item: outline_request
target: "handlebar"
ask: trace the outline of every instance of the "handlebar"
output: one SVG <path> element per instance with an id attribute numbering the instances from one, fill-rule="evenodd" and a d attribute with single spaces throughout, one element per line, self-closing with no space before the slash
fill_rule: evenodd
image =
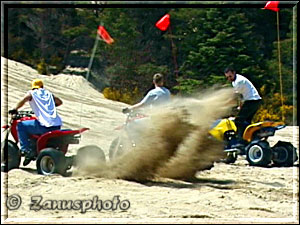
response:
<path id="1" fill-rule="evenodd" d="M 122 110 L 123 113 L 126 114 L 127 117 L 125 123 L 126 124 L 131 123 L 129 122 L 133 121 L 137 119 L 140 119 L 146 117 L 148 117 L 143 113 L 142 113 L 138 110 Z"/>
<path id="2" fill-rule="evenodd" d="M 19 119 L 25 117 L 29 117 L 35 114 L 34 113 L 33 111 L 17 111 L 16 113 L 12 114 L 11 115 L 12 119 Z"/>
<path id="3" fill-rule="evenodd" d="M 136 116 L 143 114 L 138 110 L 129 110 L 128 108 L 124 108 L 123 110 L 122 108 L 122 113 L 124 114 L 128 117 L 138 117 Z"/>
<path id="4" fill-rule="evenodd" d="M 123 108 L 122 111 L 123 114 L 128 114 L 134 110 L 130 110 L 126 107 L 127 108 Z"/>
<path id="5" fill-rule="evenodd" d="M 26 114 L 26 115 L 30 114 L 31 115 L 35 113 L 32 111 L 18 111 L 18 114 L 22 114 L 22 115 Z"/>

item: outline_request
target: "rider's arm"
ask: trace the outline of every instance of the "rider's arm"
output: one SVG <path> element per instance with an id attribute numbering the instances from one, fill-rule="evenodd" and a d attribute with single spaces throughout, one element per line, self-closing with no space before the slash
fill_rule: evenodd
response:
<path id="1" fill-rule="evenodd" d="M 145 102 L 144 100 L 146 97 L 142 100 L 142 101 L 136 104 L 129 107 L 127 108 L 130 110 L 134 110 L 139 108 L 143 106 L 144 106 Z"/>
<path id="2" fill-rule="evenodd" d="M 63 104 L 62 100 L 60 98 L 53 96 L 54 97 L 55 105 L 55 106 L 59 106 Z"/>
<path id="3" fill-rule="evenodd" d="M 243 100 L 242 94 L 236 93 L 236 98 L 238 109 L 240 110 L 243 104 L 242 98 Z"/>
<path id="4" fill-rule="evenodd" d="M 147 92 L 149 93 L 144 97 L 142 101 L 132 106 L 128 107 L 129 110 L 133 110 L 141 107 L 148 104 L 152 101 L 153 97 L 153 96 L 151 92 Z"/>
<path id="5" fill-rule="evenodd" d="M 29 93 L 27 94 L 26 94 L 24 98 L 17 103 L 14 109 L 17 110 L 23 106 L 26 102 L 31 100 L 32 98 L 31 94 Z"/>
<path id="6" fill-rule="evenodd" d="M 132 106 L 128 107 L 129 110 L 134 110 L 143 106 L 145 104 L 141 102 L 138 103 Z"/>

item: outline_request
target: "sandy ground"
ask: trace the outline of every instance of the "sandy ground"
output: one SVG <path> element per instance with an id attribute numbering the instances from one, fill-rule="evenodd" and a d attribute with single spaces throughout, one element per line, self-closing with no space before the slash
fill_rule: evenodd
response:
<path id="1" fill-rule="evenodd" d="M 85 173 L 64 177 L 60 175 L 44 176 L 36 174 L 36 162 L 32 162 L 27 166 L 12 170 L 7 173 L 1 173 L 1 220 L 7 223 L 132 223 L 299 223 L 299 159 L 293 167 L 283 168 L 275 167 L 263 168 L 249 166 L 244 156 L 240 156 L 234 164 L 214 163 L 213 169 L 197 172 L 194 180 L 172 179 L 167 177 L 155 176 L 142 182 L 105 176 L 101 173 L 91 174 Z M 70 145 L 68 155 L 74 155 L 79 147 L 94 144 L 102 148 L 108 161 L 108 151 L 111 141 L 119 135 L 115 128 L 123 123 L 126 117 L 121 111 L 125 104 L 105 99 L 102 94 L 98 92 L 82 77 L 62 75 L 52 76 L 46 76 L 40 75 L 33 69 L 17 62 L 1 58 L 1 125 L 5 122 L 6 102 L 11 109 L 30 87 L 30 81 L 37 77 L 43 79 L 45 87 L 63 100 L 63 105 L 57 108 L 64 122 L 63 128 L 78 129 L 82 127 L 87 127 L 91 129 L 83 134 L 79 145 Z M 279 140 L 292 142 L 295 147 L 299 150 L 299 128 L 295 126 L 289 126 L 277 132 L 275 136 L 270 138 L 271 147 Z M 6 204 L 8 195 L 11 204 L 16 204 L 13 197 L 19 196 L 21 200 L 20 208 L 8 210 Z M 142 165 L 150 158 L 151 154 L 147 157 L 128 160 L 130 164 Z M 60 208 L 53 209 L 53 204 L 62 204 L 66 203 L 74 205 L 72 209 Z M 44 208 L 35 207 L 31 204 L 39 200 Z M 30 110 L 29 103 L 21 109 Z M 8 82 L 3 76 L 8 72 Z M 125 174 L 121 165 L 118 169 Z M 7 102 L 4 93 L 8 93 Z M 113 164 L 109 169 L 115 169 Z"/>

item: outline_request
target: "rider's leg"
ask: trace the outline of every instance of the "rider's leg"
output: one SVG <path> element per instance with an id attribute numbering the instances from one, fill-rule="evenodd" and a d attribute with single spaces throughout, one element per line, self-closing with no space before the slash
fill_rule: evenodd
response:
<path id="1" fill-rule="evenodd" d="M 29 136 L 33 134 L 37 134 L 36 135 L 45 133 L 49 131 L 54 130 L 60 129 L 59 125 L 55 127 L 50 127 L 48 128 L 40 125 L 40 123 L 36 120 L 26 120 L 19 123 L 18 123 L 17 127 L 18 135 L 20 143 L 20 151 L 25 153 L 25 159 L 23 163 L 24 166 L 28 164 L 35 155 L 36 154 L 36 150 L 34 149 L 30 149 L 30 145 Z"/>
<path id="2" fill-rule="evenodd" d="M 246 120 L 250 125 L 251 123 L 253 118 L 259 108 L 260 104 L 261 104 L 261 100 L 255 100 L 250 102 L 251 105 L 250 109 L 247 110 L 249 110 Z"/>
<path id="3" fill-rule="evenodd" d="M 18 136 L 20 144 L 20 151 L 25 153 L 30 151 L 30 146 L 29 135 L 32 134 L 33 129 L 35 126 L 34 127 L 35 120 L 27 120 L 18 123 L 17 128 Z"/>
<path id="4" fill-rule="evenodd" d="M 136 144 L 136 142 L 141 135 L 142 132 L 149 126 L 150 118 L 151 117 L 145 117 L 143 118 L 137 119 L 132 121 L 129 123 L 128 123 L 126 128 L 128 137 L 131 141 L 134 146 Z"/>
<path id="5" fill-rule="evenodd" d="M 243 134 L 246 127 L 247 126 L 245 122 L 246 122 L 246 118 L 242 115 L 238 116 L 237 116 L 235 120 L 235 122 L 237 129 L 237 133 L 236 131 L 237 135 L 236 136 L 239 142 L 241 142 L 241 141 L 243 138 Z"/>
<path id="6" fill-rule="evenodd" d="M 252 119 L 255 114 L 257 111 L 261 102 L 261 100 L 251 100 L 249 101 L 245 101 L 240 111 L 236 117 L 235 122 L 235 123 L 237 127 L 237 137 L 240 141 L 242 140 L 244 131 L 247 126 L 247 125 L 251 124 Z"/>

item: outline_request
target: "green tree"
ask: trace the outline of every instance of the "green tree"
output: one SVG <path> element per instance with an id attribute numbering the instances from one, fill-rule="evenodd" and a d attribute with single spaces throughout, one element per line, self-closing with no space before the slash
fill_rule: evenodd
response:
<path id="1" fill-rule="evenodd" d="M 89 38 L 91 18 L 95 17 L 92 11 L 82 10 L 89 12 L 92 16 L 88 17 L 87 14 L 80 15 L 80 9 L 70 8 L 31 8 L 11 8 L 8 12 L 8 28 L 9 26 L 8 35 L 9 35 L 8 52 L 9 57 L 37 68 L 42 62 L 46 64 L 47 73 L 51 72 L 56 73 L 62 71 L 69 62 L 69 57 L 72 51 L 76 49 L 84 50 L 93 43 L 93 39 Z"/>
<path id="2" fill-rule="evenodd" d="M 253 39 L 253 25 L 249 23 L 244 13 L 238 8 L 229 9 L 225 8 L 205 8 L 198 11 L 194 10 L 192 16 L 187 24 L 191 24 L 184 31 L 182 38 L 182 30 L 178 39 L 182 39 L 185 35 L 187 41 L 185 51 L 186 57 L 182 65 L 181 70 L 184 77 L 195 79 L 204 80 L 203 87 L 207 87 L 220 82 L 224 82 L 223 75 L 223 71 L 225 67 L 231 64 L 235 67 L 237 71 L 251 78 L 262 74 L 259 63 L 263 56 L 257 54 L 258 48 L 256 44 L 257 40 Z"/>
<path id="3" fill-rule="evenodd" d="M 104 75 L 108 77 L 109 85 L 115 88 L 119 91 L 132 91 L 138 88 L 140 97 L 151 87 L 153 74 L 159 72 L 164 74 L 168 80 L 171 66 L 168 59 L 171 55 L 170 44 L 163 35 L 154 25 L 157 20 L 162 16 L 166 9 L 161 10 L 153 9 L 135 9 L 117 8 L 111 9 L 105 8 L 100 16 L 101 21 L 115 41 L 111 46 L 101 41 L 99 45 L 98 56 L 99 63 L 105 66 Z"/>
<path id="4" fill-rule="evenodd" d="M 151 86 L 152 75 L 156 72 L 161 72 L 166 76 L 167 86 L 174 92 L 190 94 L 198 90 L 217 84 L 229 84 L 224 78 L 223 69 L 231 63 L 238 72 L 248 77 L 263 94 L 265 98 L 279 92 L 278 71 L 276 40 L 276 12 L 254 8 L 172 8 L 168 6 L 164 8 L 30 8 L 12 8 L 8 10 L 8 57 L 40 69 L 44 73 L 59 73 L 68 65 L 75 67 L 88 67 L 95 40 L 98 25 L 103 24 L 115 41 L 111 46 L 100 40 L 90 73 L 89 81 L 101 90 L 109 86 L 113 90 L 137 93 L 137 98 L 146 92 Z M 292 46 L 291 31 L 292 9 L 280 9 L 280 28 L 283 82 L 286 104 L 291 104 L 293 99 L 292 94 Z M 155 23 L 166 13 L 171 14 L 171 27 L 166 31 L 161 31 L 155 27 Z M 179 79 L 175 75 L 175 57 L 179 68 Z"/>
<path id="5" fill-rule="evenodd" d="M 266 61 L 266 63 L 268 74 L 266 77 L 266 83 L 263 87 L 264 97 L 264 104 L 261 108 L 258 114 L 262 114 L 255 119 L 259 120 L 266 114 L 261 112 L 265 109 L 269 109 L 268 111 L 271 117 L 278 118 L 280 121 L 282 118 L 282 111 L 285 118 L 284 119 L 287 124 L 291 124 L 293 120 L 293 101 L 296 100 L 294 86 L 297 82 L 293 74 L 294 61 L 293 60 L 293 20 L 290 20 L 289 32 L 287 32 L 284 39 L 280 41 L 280 67 L 279 69 L 279 61 L 278 42 L 274 40 L 273 45 L 272 58 Z M 282 88 L 282 97 L 280 91 L 280 68 L 282 78 L 281 80 Z M 283 107 L 281 101 L 281 97 L 283 101 Z"/>

